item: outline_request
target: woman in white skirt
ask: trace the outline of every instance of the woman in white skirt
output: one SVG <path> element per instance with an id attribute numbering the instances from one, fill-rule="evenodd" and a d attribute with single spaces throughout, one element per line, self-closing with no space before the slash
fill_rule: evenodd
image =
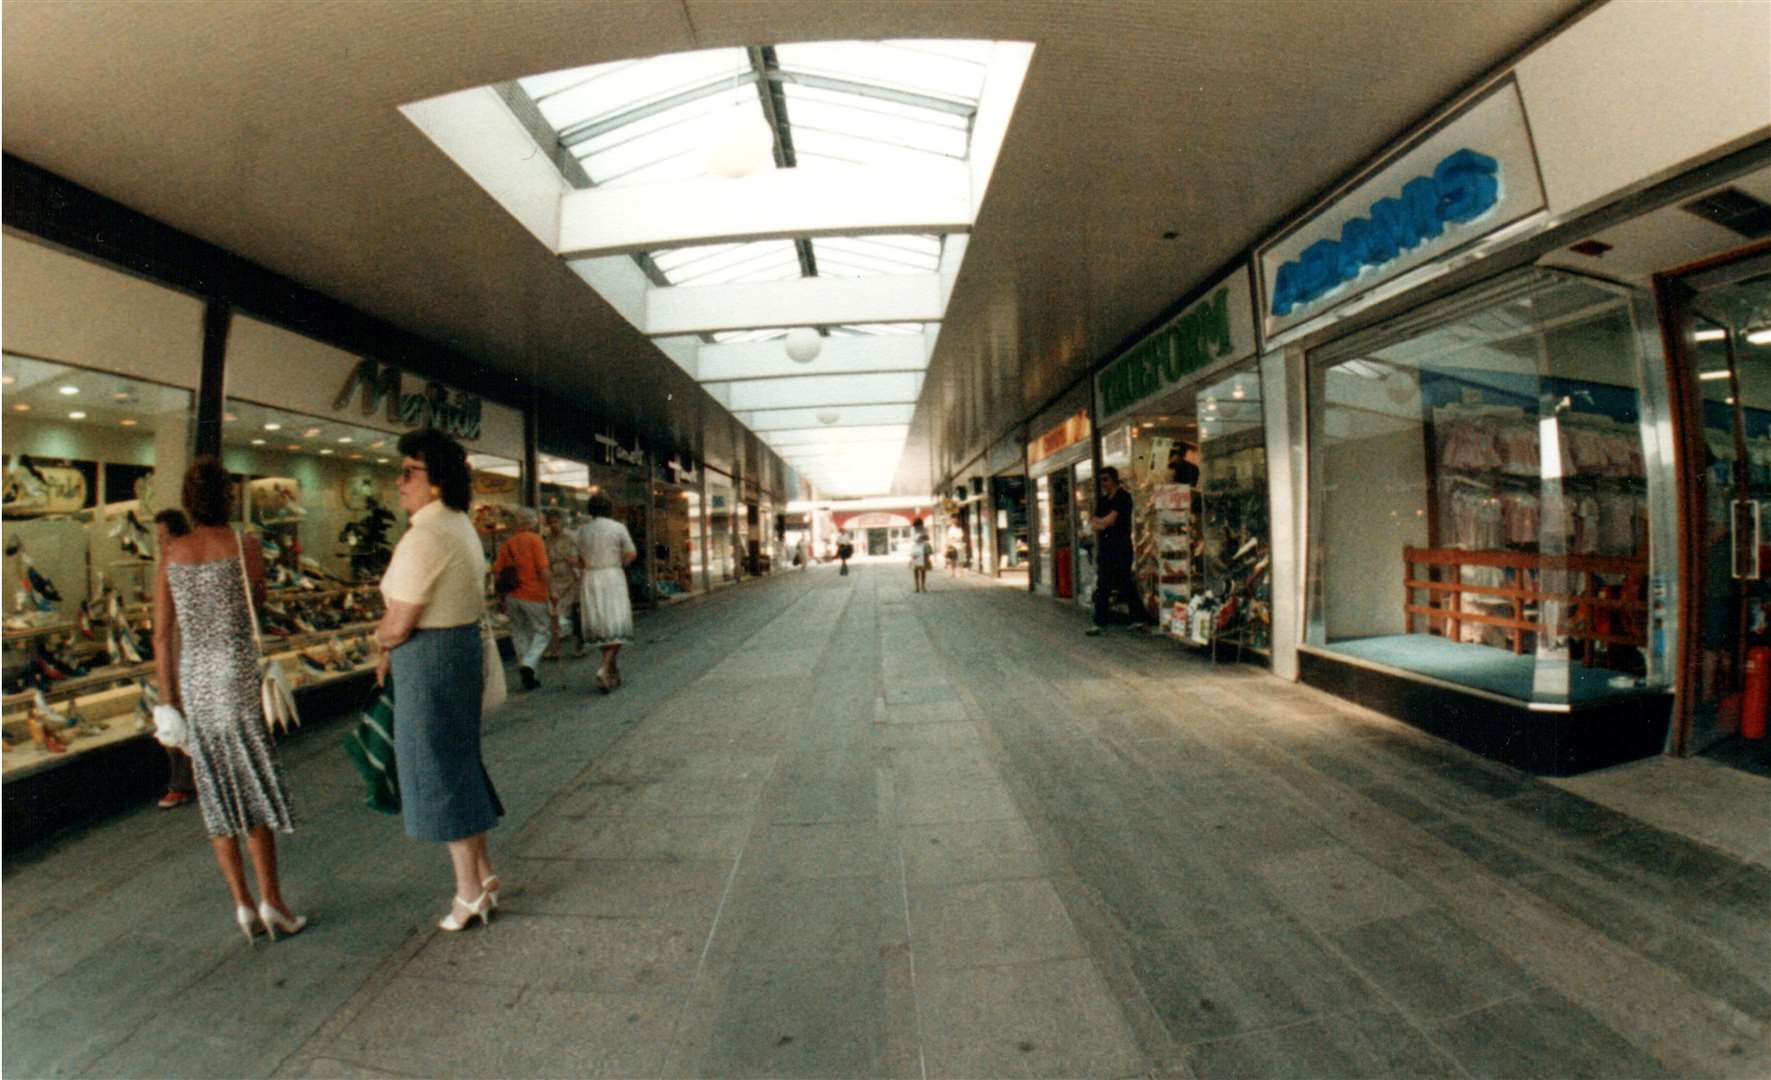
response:
<path id="1" fill-rule="evenodd" d="M 633 634 L 633 619 L 625 568 L 637 558 L 637 550 L 626 526 L 612 518 L 613 504 L 607 496 L 599 493 L 590 498 L 588 508 L 591 518 L 575 532 L 580 562 L 583 571 L 580 611 L 586 640 L 602 648 L 603 662 L 597 673 L 597 686 L 605 694 L 621 683 L 617 657 L 621 647 Z"/>

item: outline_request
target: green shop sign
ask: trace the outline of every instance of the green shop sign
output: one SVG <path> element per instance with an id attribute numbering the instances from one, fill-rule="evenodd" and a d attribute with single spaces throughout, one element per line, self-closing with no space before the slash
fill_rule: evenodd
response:
<path id="1" fill-rule="evenodd" d="M 1243 343 L 1252 340 L 1252 303 L 1245 271 L 1238 270 L 1165 326 L 1113 361 L 1097 375 L 1097 409 L 1104 421 L 1176 385 L 1202 369 L 1247 351 Z"/>

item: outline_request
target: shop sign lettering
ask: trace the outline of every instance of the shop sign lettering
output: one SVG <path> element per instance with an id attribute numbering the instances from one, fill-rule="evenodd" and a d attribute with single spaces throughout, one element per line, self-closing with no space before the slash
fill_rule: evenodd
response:
<path id="1" fill-rule="evenodd" d="M 613 437 L 597 433 L 594 438 L 602 447 L 606 463 L 618 465 L 644 466 L 644 454 L 638 444 L 632 449 L 625 448 Z"/>
<path id="2" fill-rule="evenodd" d="M 1100 410 L 1105 415 L 1114 414 L 1234 351 L 1228 315 L 1228 288 L 1221 288 L 1111 364 L 1099 377 Z"/>
<path id="3" fill-rule="evenodd" d="M 1393 293 L 1446 259 L 1463 254 L 1480 242 L 1501 243 L 1542 222 L 1547 204 L 1518 86 L 1508 77 L 1372 168 L 1360 181 L 1260 249 L 1256 260 L 1264 288 L 1260 314 L 1265 349 L 1297 338 L 1292 329 Z"/>
<path id="4" fill-rule="evenodd" d="M 1031 442 L 1028 447 L 1029 464 L 1033 464 L 1089 437 L 1091 430 L 1088 412 L 1084 410 L 1076 413 Z"/>
<path id="5" fill-rule="evenodd" d="M 388 422 L 411 428 L 434 427 L 454 437 L 470 441 L 479 439 L 482 431 L 481 400 L 477 395 L 451 391 L 440 383 L 430 381 L 420 393 L 407 394 L 402 391 L 402 373 L 399 368 L 364 359 L 354 369 L 333 404 L 334 410 L 345 411 L 360 391 L 362 415 L 371 416 L 385 404 Z"/>
<path id="6" fill-rule="evenodd" d="M 1271 307 L 1273 316 L 1289 315 L 1296 306 L 1310 303 L 1359 276 L 1367 267 L 1380 268 L 1425 242 L 1440 237 L 1448 225 L 1470 224 L 1491 210 L 1499 200 L 1499 163 L 1492 157 L 1464 147 L 1442 159 L 1428 176 L 1418 176 L 1403 185 L 1398 196 L 1383 197 L 1372 204 L 1366 217 L 1354 217 L 1342 226 L 1338 239 L 1320 239 L 1305 248 L 1298 257 L 1281 265 L 1276 275 Z"/>

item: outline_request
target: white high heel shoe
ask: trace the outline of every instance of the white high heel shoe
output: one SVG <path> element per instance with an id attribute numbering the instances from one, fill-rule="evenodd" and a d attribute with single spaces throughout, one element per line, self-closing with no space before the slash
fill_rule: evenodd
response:
<path id="1" fill-rule="evenodd" d="M 471 903 L 457 896 L 453 898 L 453 904 L 450 914 L 438 922 L 438 928 L 448 932 L 457 932 L 469 928 L 475 918 L 479 919 L 482 926 L 487 925 L 492 907 L 491 894 L 483 891 L 481 895 Z M 465 915 L 458 917 L 457 910 L 465 910 Z"/>
<path id="2" fill-rule="evenodd" d="M 236 921 L 240 929 L 250 945 L 254 945 L 257 933 L 261 925 L 259 917 L 252 907 L 245 905 L 236 905 Z"/>
<path id="3" fill-rule="evenodd" d="M 292 936 L 300 932 L 308 923 L 306 916 L 284 916 L 268 903 L 261 902 L 258 909 L 258 915 L 264 926 L 270 941 L 274 942 L 279 931 L 286 936 Z"/>
<path id="4" fill-rule="evenodd" d="M 482 888 L 484 893 L 489 899 L 489 910 L 495 910 L 498 906 L 499 900 L 498 891 L 501 886 L 501 882 L 497 875 L 493 874 L 482 880 Z"/>

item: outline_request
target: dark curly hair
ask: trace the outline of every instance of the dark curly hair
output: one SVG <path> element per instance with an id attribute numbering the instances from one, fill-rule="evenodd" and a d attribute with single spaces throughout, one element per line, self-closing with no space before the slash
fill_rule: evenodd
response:
<path id="1" fill-rule="evenodd" d="M 472 482 L 465 449 L 454 439 L 433 427 L 407 432 L 398 440 L 398 450 L 403 456 L 423 461 L 430 483 L 440 490 L 441 501 L 447 506 L 458 511 L 468 511 L 471 500 Z"/>
<path id="2" fill-rule="evenodd" d="M 214 455 L 204 455 L 195 459 L 184 476 L 182 490 L 182 504 L 193 523 L 206 526 L 225 526 L 230 523 L 233 500 L 233 483 L 230 475 Z"/>
<path id="3" fill-rule="evenodd" d="M 184 512 L 176 509 L 164 509 L 154 515 L 154 520 L 156 524 L 165 526 L 172 537 L 176 538 L 186 536 L 191 530 L 190 523 Z"/>
<path id="4" fill-rule="evenodd" d="M 598 492 L 589 497 L 587 507 L 588 513 L 594 517 L 612 517 L 614 508 L 612 500 L 605 494 Z"/>

